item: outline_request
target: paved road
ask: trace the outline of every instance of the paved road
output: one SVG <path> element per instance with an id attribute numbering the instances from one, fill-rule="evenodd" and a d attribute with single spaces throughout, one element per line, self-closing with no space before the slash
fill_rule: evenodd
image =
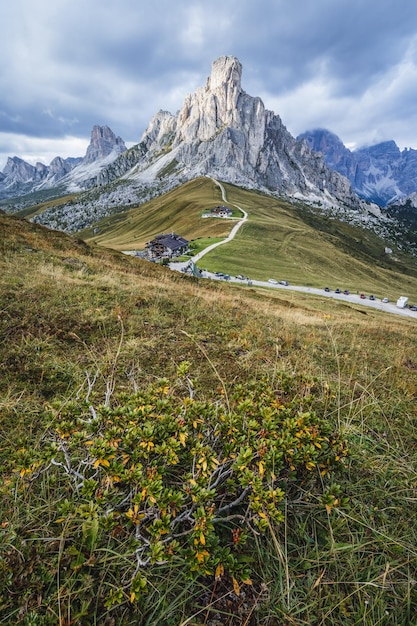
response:
<path id="1" fill-rule="evenodd" d="M 359 294 L 352 294 L 346 295 L 333 292 L 325 292 L 324 289 L 291 285 L 286 286 L 277 284 L 272 284 L 267 281 L 247 280 L 241 280 L 234 277 L 229 277 L 228 282 L 238 283 L 244 285 L 251 285 L 259 287 L 264 287 L 272 289 L 281 289 L 308 293 L 328 298 L 333 298 L 345 302 L 357 305 L 370 307 L 388 313 L 410 317 L 417 319 L 417 312 L 411 310 L 407 308 L 404 309 L 398 308 L 394 302 L 384 303 L 380 300 L 361 299 Z M 188 266 L 193 263 L 197 263 L 203 256 L 217 247 L 226 243 L 232 240 L 243 223 L 248 219 L 248 215 L 242 208 L 235 204 L 231 204 L 241 210 L 244 216 L 243 219 L 236 223 L 228 237 L 221 241 L 213 244 L 209 246 L 186 262 L 170 262 L 169 267 L 173 270 L 182 271 Z M 224 278 L 210 272 L 203 271 L 201 277 L 203 278 L 224 281 Z M 223 185 L 213 178 L 212 181 L 221 188 L 223 202 L 227 202 L 226 194 Z"/>
<path id="2" fill-rule="evenodd" d="M 417 312 L 406 308 L 402 309 L 396 306 L 395 302 L 384 303 L 378 299 L 373 301 L 368 298 L 363 299 L 357 294 L 344 295 L 343 293 L 337 294 L 333 291 L 327 292 L 319 288 L 290 285 L 286 286 L 277 284 L 272 284 L 267 281 L 251 280 L 246 279 L 242 280 L 231 276 L 226 280 L 222 277 L 207 271 L 201 271 L 201 278 L 215 280 L 221 282 L 230 282 L 236 284 L 240 284 L 243 286 L 253 286 L 267 288 L 277 290 L 294 291 L 316 295 L 328 298 L 332 298 L 343 302 L 368 307 L 389 313 L 413 318 L 417 321 Z M 169 267 L 173 270 L 182 271 L 190 264 L 188 262 L 170 263 Z"/>
<path id="3" fill-rule="evenodd" d="M 341 294 L 337 294 L 333 291 L 327 292 L 323 289 L 293 285 L 286 286 L 277 284 L 272 284 L 267 281 L 247 280 L 242 280 L 232 277 L 227 281 L 222 278 L 217 276 L 213 273 L 207 272 L 203 272 L 201 277 L 226 282 L 230 282 L 246 285 L 250 285 L 260 287 L 266 287 L 272 289 L 281 289 L 287 291 L 294 291 L 318 295 L 327 298 L 333 298 L 343 302 L 369 307 L 389 313 L 411 317 L 417 320 L 417 312 L 411 310 L 407 308 L 403 309 L 397 307 L 395 302 L 384 303 L 377 299 L 373 301 L 368 298 L 362 300 L 358 294 L 351 294 L 347 295 Z"/>

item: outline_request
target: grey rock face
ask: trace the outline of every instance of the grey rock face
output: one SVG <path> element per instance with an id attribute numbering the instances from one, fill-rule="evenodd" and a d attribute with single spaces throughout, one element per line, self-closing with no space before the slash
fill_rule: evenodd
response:
<path id="1" fill-rule="evenodd" d="M 101 126 L 95 125 L 92 130 L 90 143 L 83 161 L 84 164 L 92 163 L 100 159 L 103 159 L 113 152 L 117 155 L 122 153 L 127 149 L 122 139 L 116 136 L 108 126 Z"/>
<path id="2" fill-rule="evenodd" d="M 9 157 L 7 161 L 6 165 L 3 171 L 4 176 L 14 182 L 19 183 L 25 183 L 35 181 L 37 177 L 37 171 L 35 167 L 27 163 L 23 160 L 17 157 Z"/>
<path id="3" fill-rule="evenodd" d="M 211 175 L 228 182 L 277 193 L 308 199 L 320 199 L 330 203 L 348 203 L 359 208 L 360 202 L 347 180 L 328 168 L 323 159 L 313 152 L 303 140 L 298 141 L 288 132 L 279 116 L 267 110 L 259 97 L 253 97 L 244 92 L 241 86 L 242 66 L 238 59 L 232 56 L 223 56 L 213 62 L 211 74 L 205 85 L 186 97 L 180 111 L 175 115 L 162 110 L 153 117 L 140 142 L 141 150 L 138 161 L 133 168 L 127 160 L 128 153 L 118 158 L 117 167 L 101 173 L 99 180 L 113 180 L 116 173 L 132 179 L 150 184 L 154 181 L 160 182 L 161 175 L 170 163 L 175 165 L 173 177 L 177 176 L 180 182 L 202 175 Z"/>
<path id="4" fill-rule="evenodd" d="M 92 175 L 89 166 L 95 165 L 94 176 L 96 177 L 102 168 L 108 165 L 127 149 L 123 140 L 115 135 L 109 127 L 95 125 L 92 130 L 90 143 L 87 149 L 85 157 L 72 157 L 65 159 L 58 156 L 54 158 L 48 166 L 38 163 L 34 166 L 17 157 L 9 157 L 3 172 L 0 172 L 0 198 L 15 197 L 34 191 L 52 188 L 59 184 L 70 186 L 72 182 L 71 172 L 80 188 L 92 186 L 90 180 Z M 77 168 L 84 168 L 78 173 Z M 103 160 L 103 165 L 99 164 Z"/>
<path id="5" fill-rule="evenodd" d="M 345 147 L 338 137 L 326 130 L 321 129 L 306 132 L 299 136 L 299 139 L 305 139 L 312 150 L 322 155 L 328 167 L 332 168 L 348 178 L 357 194 L 361 197 L 383 206 L 393 203 L 417 191 L 417 151 L 412 149 L 400 150 L 394 141 L 386 141 L 373 146 L 351 151 Z"/>
<path id="6" fill-rule="evenodd" d="M 0 198 L 6 198 L 15 197 L 29 192 L 43 181 L 47 175 L 47 168 L 44 164 L 38 163 L 34 166 L 17 157 L 9 157 L 3 172 L 0 176 Z"/>

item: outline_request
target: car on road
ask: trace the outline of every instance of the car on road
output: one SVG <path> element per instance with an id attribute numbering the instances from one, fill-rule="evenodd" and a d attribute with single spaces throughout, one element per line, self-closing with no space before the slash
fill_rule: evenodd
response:
<path id="1" fill-rule="evenodd" d="M 417 305 L 412 305 L 408 308 L 410 308 L 410 310 L 415 311 L 417 311 Z"/>
<path id="2" fill-rule="evenodd" d="M 349 295 L 350 294 L 349 290 L 345 289 L 343 293 L 345 294 L 343 295 Z"/>
<path id="3" fill-rule="evenodd" d="M 330 288 L 329 287 L 325 287 L 324 290 L 324 291 L 329 293 L 330 292 Z"/>
<path id="4" fill-rule="evenodd" d="M 360 296 L 361 299 L 366 299 L 366 298 L 365 294 L 361 293 Z"/>
<path id="5" fill-rule="evenodd" d="M 389 301 L 390 300 L 386 297 L 385 296 L 382 300 L 383 303 L 388 303 Z"/>
<path id="6" fill-rule="evenodd" d="M 335 292 L 336 294 L 340 294 L 341 292 L 342 291 L 338 288 L 336 288 Z"/>
<path id="7" fill-rule="evenodd" d="M 280 283 L 279 284 L 286 286 L 290 285 L 289 284 L 287 280 L 282 280 L 278 282 Z"/>
<path id="8" fill-rule="evenodd" d="M 278 284 L 278 281 L 275 279 L 271 278 L 267 280 L 269 281 L 268 282 L 272 284 Z"/>
<path id="9" fill-rule="evenodd" d="M 375 297 L 372 293 L 369 297 L 370 300 L 375 301 Z"/>

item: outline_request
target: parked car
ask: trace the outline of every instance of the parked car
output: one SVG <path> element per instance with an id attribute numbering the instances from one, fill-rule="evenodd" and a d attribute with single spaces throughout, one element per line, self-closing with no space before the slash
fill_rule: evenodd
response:
<path id="1" fill-rule="evenodd" d="M 341 292 L 342 291 L 338 288 L 336 288 L 335 292 L 336 294 L 340 294 Z"/>
<path id="2" fill-rule="evenodd" d="M 384 297 L 382 301 L 384 303 L 388 303 L 389 301 L 390 300 L 386 297 Z"/>
<path id="3" fill-rule="evenodd" d="M 329 287 L 325 287 L 324 290 L 324 291 L 329 293 L 330 292 L 330 288 Z"/>
<path id="4" fill-rule="evenodd" d="M 268 281 L 269 283 L 274 284 L 278 284 L 278 281 L 276 279 L 270 278 Z"/>
<path id="5" fill-rule="evenodd" d="M 375 301 L 375 297 L 372 293 L 369 297 L 370 300 Z"/>
<path id="6" fill-rule="evenodd" d="M 417 305 L 412 305 L 408 308 L 410 308 L 410 310 L 415 311 L 417 311 Z"/>
<path id="7" fill-rule="evenodd" d="M 345 289 L 343 293 L 345 294 L 343 295 L 349 295 L 350 294 L 349 290 Z"/>
<path id="8" fill-rule="evenodd" d="M 366 299 L 366 298 L 365 294 L 361 293 L 360 296 L 361 299 Z"/>
<path id="9" fill-rule="evenodd" d="M 289 284 L 287 280 L 282 280 L 278 282 L 280 283 L 279 284 L 286 286 L 290 285 Z"/>

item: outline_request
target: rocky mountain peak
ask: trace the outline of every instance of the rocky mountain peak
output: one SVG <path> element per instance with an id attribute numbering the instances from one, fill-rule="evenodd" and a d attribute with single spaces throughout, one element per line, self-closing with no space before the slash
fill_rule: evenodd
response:
<path id="1" fill-rule="evenodd" d="M 397 204 L 399 199 L 406 197 L 416 191 L 417 169 L 417 150 L 408 149 L 401 151 L 393 139 L 376 144 L 350 151 L 336 135 L 324 129 L 316 129 L 302 134 L 298 138 L 304 138 L 312 150 L 322 155 L 328 167 L 337 171 L 349 179 L 356 193 L 361 197 L 382 206 L 386 206 L 393 202 Z"/>
<path id="2" fill-rule="evenodd" d="M 164 185 L 171 186 L 178 182 L 204 175 L 215 176 L 221 180 L 248 187 L 318 202 L 325 202 L 330 205 L 343 203 L 359 209 L 361 203 L 353 192 L 347 179 L 328 169 L 323 160 L 311 150 L 305 141 L 296 141 L 285 127 L 278 115 L 266 109 L 261 99 L 247 94 L 241 87 L 242 65 L 235 56 L 222 56 L 213 62 L 211 73 L 204 86 L 199 88 L 192 94 L 186 96 L 181 110 L 175 115 L 161 110 L 151 120 L 147 129 L 142 136 L 136 156 L 138 160 L 132 164 L 131 152 L 122 155 L 108 168 L 102 169 L 94 184 L 105 184 L 122 175 L 150 187 Z"/>
<path id="3" fill-rule="evenodd" d="M 103 126 L 95 125 L 92 130 L 90 142 L 84 160 L 84 164 L 92 163 L 98 160 L 106 157 L 112 153 L 120 154 L 127 149 L 122 139 L 116 136 L 108 126 Z"/>
<path id="4" fill-rule="evenodd" d="M 211 74 L 207 80 L 206 89 L 214 94 L 225 98 L 227 110 L 233 109 L 236 105 L 239 94 L 240 96 L 241 88 L 242 66 L 240 62 L 236 57 L 230 56 L 222 56 L 213 62 Z"/>
<path id="5" fill-rule="evenodd" d="M 9 157 L 5 166 L 3 172 L 6 177 L 10 177 L 18 182 L 25 183 L 34 179 L 36 175 L 36 168 L 30 164 L 26 162 L 20 158 L 15 156 L 16 157 Z"/>
<path id="6" fill-rule="evenodd" d="M 315 129 L 317 130 L 307 131 L 298 136 L 297 140 L 305 140 L 311 150 L 322 155 L 328 167 L 339 172 L 353 182 L 355 175 L 355 164 L 352 163 L 350 150 L 346 148 L 338 136 L 326 129 Z"/>
<path id="7" fill-rule="evenodd" d="M 55 157 L 48 166 L 38 162 L 34 166 L 17 157 L 9 157 L 5 167 L 0 176 L 0 198 L 19 196 L 36 190 L 53 188 L 59 183 L 72 190 L 86 187 L 92 175 L 96 176 L 100 169 L 105 167 L 127 150 L 125 143 L 121 138 L 116 136 L 108 126 L 94 125 L 91 134 L 91 140 L 84 158 L 80 157 L 70 158 Z"/>
<path id="8" fill-rule="evenodd" d="M 174 115 L 166 111 L 160 111 L 152 118 L 138 145 L 127 151 L 123 141 L 106 126 L 94 126 L 89 147 L 82 163 L 59 180 L 70 189 L 89 189 L 95 186 L 102 186 L 123 176 L 127 194 L 127 181 L 153 194 L 199 176 L 213 176 L 223 181 L 331 207 L 338 206 L 362 209 L 361 203 L 352 190 L 348 180 L 326 167 L 324 160 L 310 149 L 306 141 L 298 141 L 290 134 L 277 114 L 266 109 L 260 98 L 251 96 L 241 89 L 242 65 L 235 56 L 222 56 L 213 62 L 210 75 L 203 86 L 190 95 L 186 96 L 181 110 Z M 57 170 L 63 164 L 56 162 Z"/>

